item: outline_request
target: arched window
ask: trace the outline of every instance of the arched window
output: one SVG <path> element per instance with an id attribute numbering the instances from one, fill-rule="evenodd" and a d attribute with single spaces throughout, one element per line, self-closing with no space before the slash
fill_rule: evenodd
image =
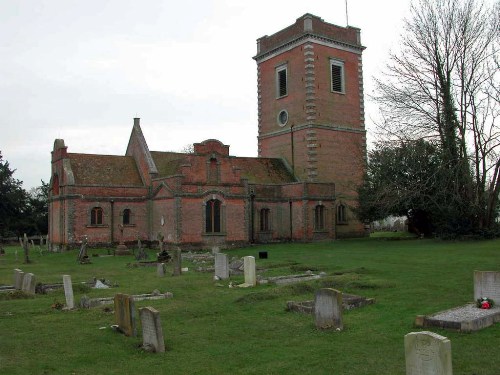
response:
<path id="1" fill-rule="evenodd" d="M 347 223 L 346 208 L 343 204 L 339 204 L 337 207 L 337 223 L 343 224 Z"/>
<path id="2" fill-rule="evenodd" d="M 131 210 L 129 209 L 124 209 L 123 212 L 123 216 L 122 223 L 123 225 L 127 225 L 131 224 Z"/>
<path id="3" fill-rule="evenodd" d="M 52 194 L 54 195 L 58 195 L 59 193 L 59 179 L 57 174 L 56 173 L 53 177 L 52 186 Z"/>
<path id="4" fill-rule="evenodd" d="M 266 208 L 264 208 L 260 210 L 260 231 L 270 231 L 270 209 Z"/>
<path id="5" fill-rule="evenodd" d="M 216 199 L 212 199 L 206 202 L 206 233 L 217 233 L 221 232 L 221 202 Z"/>
<path id="6" fill-rule="evenodd" d="M 317 205 L 315 208 L 315 222 L 314 220 L 315 226 L 315 230 L 324 230 L 325 228 L 325 207 L 322 205 Z"/>
<path id="7" fill-rule="evenodd" d="M 91 211 L 91 225 L 102 225 L 103 223 L 103 211 L 101 207 L 93 207 Z"/>

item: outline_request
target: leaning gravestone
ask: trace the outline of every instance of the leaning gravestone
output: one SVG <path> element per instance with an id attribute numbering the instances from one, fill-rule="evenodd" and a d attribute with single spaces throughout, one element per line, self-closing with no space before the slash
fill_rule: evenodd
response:
<path id="1" fill-rule="evenodd" d="M 134 301 L 132 297 L 128 295 L 119 293 L 115 295 L 114 299 L 115 321 L 116 325 L 118 325 L 118 329 L 122 332 L 127 336 L 136 336 L 135 314 L 135 310 Z"/>
<path id="2" fill-rule="evenodd" d="M 63 275 L 64 292 L 65 294 L 66 301 L 66 305 L 67 309 L 73 309 L 74 307 L 74 298 L 72 285 L 71 276 L 69 275 Z"/>
<path id="3" fill-rule="evenodd" d="M 139 313 L 141 321 L 143 337 L 143 346 L 146 350 L 156 352 L 165 352 L 165 348 L 163 334 L 160 319 L 159 312 L 155 309 L 151 307 L 145 307 L 139 309 Z"/>
<path id="4" fill-rule="evenodd" d="M 406 335 L 404 339 L 406 364 L 406 375 L 452 375 L 451 344 L 447 338 L 434 333 L 426 331 L 420 332 L 412 332 Z"/>
<path id="5" fill-rule="evenodd" d="M 318 329 L 328 329 L 332 328 L 340 330 L 343 330 L 342 311 L 342 294 L 340 291 L 330 288 L 324 288 L 317 291 L 315 295 L 314 306 L 315 324 Z"/>
<path id="6" fill-rule="evenodd" d="M 24 276 L 23 281 L 22 290 L 27 293 L 30 294 L 35 294 L 36 280 L 35 275 L 32 273 L 26 273 Z"/>
<path id="7" fill-rule="evenodd" d="M 245 284 L 248 286 L 255 286 L 256 284 L 256 275 L 255 262 L 255 258 L 252 256 L 245 256 L 244 259 L 244 274 Z"/>
<path id="8" fill-rule="evenodd" d="M 23 285 L 24 274 L 25 274 L 22 270 L 18 269 L 14 269 L 14 288 L 17 290 L 21 290 Z"/>
<path id="9" fill-rule="evenodd" d="M 215 276 L 222 280 L 230 278 L 229 277 L 229 265 L 228 258 L 227 254 L 219 253 L 215 253 Z"/>
<path id="10" fill-rule="evenodd" d="M 172 276 L 180 276 L 182 273 L 181 265 L 182 261 L 181 254 L 181 250 L 179 249 L 175 249 L 172 251 L 172 255 L 173 271 Z"/>
<path id="11" fill-rule="evenodd" d="M 500 305 L 500 272 L 490 271 L 474 271 L 474 299 L 476 300 L 480 298 L 488 298 L 494 301 L 495 305 Z"/>

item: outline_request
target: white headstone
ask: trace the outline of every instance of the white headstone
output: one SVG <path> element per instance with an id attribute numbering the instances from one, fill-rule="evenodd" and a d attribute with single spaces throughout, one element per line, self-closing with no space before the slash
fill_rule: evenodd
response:
<path id="1" fill-rule="evenodd" d="M 219 278 L 220 279 L 228 279 L 229 277 L 229 263 L 227 254 L 219 253 L 215 253 L 215 276 Z"/>
<path id="2" fill-rule="evenodd" d="M 406 364 L 406 375 L 452 375 L 451 344 L 447 338 L 434 333 L 426 331 L 420 332 L 413 332 L 406 335 L 404 339 Z"/>
<path id="3" fill-rule="evenodd" d="M 314 308 L 315 324 L 318 329 L 336 329 L 343 330 L 342 309 L 342 294 L 340 291 L 330 288 L 324 288 L 319 290 L 315 293 Z"/>
<path id="4" fill-rule="evenodd" d="M 14 269 L 14 288 L 17 290 L 21 290 L 23 285 L 24 273 L 22 270 L 18 269 Z"/>
<path id="5" fill-rule="evenodd" d="M 30 294 L 35 294 L 36 279 L 34 274 L 32 273 L 26 273 L 24 276 L 23 281 L 22 290 L 27 293 Z"/>
<path id="6" fill-rule="evenodd" d="M 64 292 L 65 294 L 66 302 L 66 306 L 69 310 L 74 308 L 74 298 L 72 285 L 71 276 L 69 275 L 63 275 Z"/>
<path id="7" fill-rule="evenodd" d="M 256 275 L 255 258 L 252 256 L 245 256 L 244 259 L 244 272 L 245 284 L 251 286 L 255 286 L 256 284 Z"/>
<path id="8" fill-rule="evenodd" d="M 492 271 L 474 271 L 474 299 L 476 300 L 480 298 L 488 298 L 494 301 L 495 305 L 500 305 L 500 272 Z"/>
<path id="9" fill-rule="evenodd" d="M 162 328 L 160 320 L 159 312 L 155 309 L 150 307 L 139 308 L 139 312 L 141 321 L 143 337 L 143 346 L 147 349 L 156 352 L 165 352 L 165 348 L 163 335 Z"/>

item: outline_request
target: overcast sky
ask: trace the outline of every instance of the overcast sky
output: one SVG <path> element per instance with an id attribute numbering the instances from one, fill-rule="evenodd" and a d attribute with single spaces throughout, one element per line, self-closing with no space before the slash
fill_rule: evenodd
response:
<path id="1" fill-rule="evenodd" d="M 28 189 L 50 179 L 50 155 L 55 138 L 64 139 L 69 152 L 124 155 L 135 116 L 141 118 L 141 126 L 150 149 L 156 151 L 177 151 L 190 144 L 214 137 L 230 146 L 230 154 L 240 156 L 257 156 L 257 108 L 256 63 L 252 58 L 256 53 L 256 39 L 265 35 L 270 35 L 288 26 L 305 13 L 311 13 L 339 26 L 346 26 L 345 0 L 289 0 L 285 1 L 259 0 L 135 0 L 0 0 L 0 152 L 16 171 L 14 177 L 24 182 L 23 187 Z M 378 74 L 386 62 L 390 48 L 396 49 L 402 29 L 402 20 L 408 13 L 410 0 L 348 0 L 348 24 L 361 28 L 362 44 L 367 47 L 363 54 L 365 94 L 372 91 L 372 76 Z M 365 95 L 367 128 L 370 133 L 376 109 Z"/>

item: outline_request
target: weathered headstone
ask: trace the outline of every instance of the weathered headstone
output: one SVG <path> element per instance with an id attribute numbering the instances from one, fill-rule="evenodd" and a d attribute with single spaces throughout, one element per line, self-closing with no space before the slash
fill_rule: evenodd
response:
<path id="1" fill-rule="evenodd" d="M 67 309 L 73 309 L 74 307 L 74 298 L 72 285 L 71 276 L 69 275 L 63 275 L 64 292 L 65 294 L 66 301 L 66 305 Z"/>
<path id="2" fill-rule="evenodd" d="M 31 263 L 30 259 L 29 258 L 29 243 L 28 238 L 26 233 L 25 232 L 22 241 L 20 238 L 21 245 L 23 249 L 24 253 L 24 259 L 25 257 L 24 263 L 26 264 Z"/>
<path id="3" fill-rule="evenodd" d="M 165 352 L 164 339 L 160 319 L 159 312 L 155 309 L 151 307 L 145 307 L 139 309 L 139 313 L 141 321 L 143 338 L 143 346 L 146 350 L 156 352 Z"/>
<path id="4" fill-rule="evenodd" d="M 135 311 L 135 306 L 134 301 L 132 297 L 128 295 L 119 293 L 115 295 L 114 300 L 114 306 L 115 322 L 118 326 L 118 329 L 122 332 L 127 336 L 136 336 Z"/>
<path id="5" fill-rule="evenodd" d="M 342 310 L 342 294 L 340 291 L 330 288 L 324 288 L 319 290 L 315 293 L 314 308 L 315 324 L 318 329 L 330 329 L 330 328 L 342 330 L 343 329 Z"/>
<path id="6" fill-rule="evenodd" d="M 22 270 L 18 269 L 14 269 L 14 288 L 17 290 L 21 290 L 23 285 L 24 273 Z"/>
<path id="7" fill-rule="evenodd" d="M 245 256 L 244 259 L 244 274 L 245 284 L 246 284 L 250 286 L 255 286 L 256 284 L 256 277 L 255 258 L 252 256 Z"/>
<path id="8" fill-rule="evenodd" d="M 82 242 L 79 253 L 77 259 L 77 261 L 81 264 L 85 264 L 89 263 L 89 259 L 87 254 L 87 250 L 86 249 L 88 240 L 86 236 L 84 236 L 82 240 Z"/>
<path id="9" fill-rule="evenodd" d="M 215 253 L 215 276 L 219 278 L 224 280 L 229 278 L 229 263 L 227 254 L 219 253 Z"/>
<path id="10" fill-rule="evenodd" d="M 22 290 L 27 293 L 30 294 L 35 294 L 36 280 L 36 276 L 32 273 L 26 273 L 24 276 L 23 281 Z"/>
<path id="11" fill-rule="evenodd" d="M 173 274 L 172 272 L 173 277 L 174 276 L 179 276 L 182 274 L 181 265 L 182 265 L 181 250 L 179 249 L 174 249 L 172 252 Z"/>
<path id="12" fill-rule="evenodd" d="M 404 339 L 406 364 L 406 375 L 452 375 L 451 344 L 447 338 L 434 333 L 426 331 L 420 332 L 412 332 L 406 335 Z"/>
<path id="13" fill-rule="evenodd" d="M 166 266 L 165 268 L 165 263 L 159 263 L 157 266 L 157 274 L 159 277 L 163 277 L 165 276 Z"/>
<path id="14" fill-rule="evenodd" d="M 148 259 L 148 256 L 143 247 L 140 239 L 138 239 L 137 244 L 138 252 L 136 256 L 136 260 L 144 260 Z"/>
<path id="15" fill-rule="evenodd" d="M 490 271 L 474 271 L 474 299 L 476 300 L 480 298 L 488 298 L 494 301 L 495 305 L 500 305 L 500 272 Z"/>
<path id="16" fill-rule="evenodd" d="M 212 254 L 214 255 L 220 252 L 220 248 L 217 246 L 213 246 L 212 249 Z"/>

